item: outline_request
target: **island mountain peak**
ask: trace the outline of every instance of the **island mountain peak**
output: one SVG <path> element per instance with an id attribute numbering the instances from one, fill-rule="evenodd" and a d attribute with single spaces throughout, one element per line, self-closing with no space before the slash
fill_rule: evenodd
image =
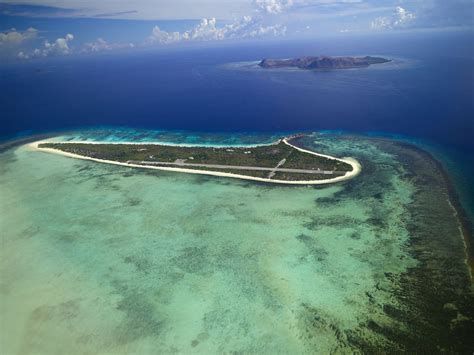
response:
<path id="1" fill-rule="evenodd" d="M 390 62 L 391 60 L 380 57 L 364 56 L 366 57 L 341 57 L 319 56 L 305 56 L 303 57 L 288 59 L 263 59 L 259 64 L 260 67 L 265 68 L 284 68 L 293 67 L 303 69 L 343 69 L 363 67 L 367 67 L 373 64 L 380 64 Z"/>

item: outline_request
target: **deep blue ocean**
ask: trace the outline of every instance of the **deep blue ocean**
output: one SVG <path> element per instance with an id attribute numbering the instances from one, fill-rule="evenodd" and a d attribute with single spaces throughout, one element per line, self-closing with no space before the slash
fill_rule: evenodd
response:
<path id="1" fill-rule="evenodd" d="M 402 135 L 429 145 L 446 157 L 463 192 L 465 205 L 470 203 L 474 181 L 470 176 L 474 175 L 474 43 L 472 33 L 425 33 L 412 34 L 403 33 L 380 36 L 335 37 L 326 39 L 191 45 L 178 48 L 171 47 L 83 56 L 52 58 L 0 65 L 0 136 L 4 139 L 38 132 L 82 127 L 109 126 L 187 130 L 209 132 L 256 132 L 337 130 Z M 285 70 L 272 71 L 256 68 L 248 64 L 267 57 L 284 58 L 304 55 L 379 55 L 395 60 L 390 64 L 361 69 L 320 72 Z M 473 202 L 468 209 L 474 210 Z"/>

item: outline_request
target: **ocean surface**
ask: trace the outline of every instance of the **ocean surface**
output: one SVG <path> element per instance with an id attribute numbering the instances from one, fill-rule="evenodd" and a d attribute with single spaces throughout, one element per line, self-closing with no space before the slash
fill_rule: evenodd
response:
<path id="1" fill-rule="evenodd" d="M 300 40 L 191 46 L 180 48 L 169 47 L 125 53 L 119 52 L 85 56 L 52 58 L 0 66 L 0 99 L 1 115 L 0 136 L 5 139 L 40 132 L 75 128 L 105 126 L 209 132 L 263 132 L 337 130 L 405 135 L 414 140 L 420 139 L 442 151 L 444 156 L 462 164 L 458 181 L 473 197 L 474 152 L 474 47 L 471 33 L 421 33 L 377 36 L 339 37 L 310 40 Z M 379 55 L 393 59 L 393 63 L 361 69 L 321 72 L 294 71 L 271 71 L 248 67 L 248 63 L 268 57 L 280 58 L 319 54 L 324 55 Z M 464 198 L 466 207 L 474 217 L 474 198 Z"/>
<path id="2" fill-rule="evenodd" d="M 394 140 L 315 132 L 300 142 L 307 148 L 334 155 L 356 157 L 365 168 L 360 176 L 346 183 L 320 187 L 273 186 L 233 179 L 135 169 L 74 159 L 32 150 L 26 144 L 0 154 L 1 217 L 0 310 L 3 328 L 0 341 L 5 352 L 59 354 L 72 351 L 79 353 L 213 353 L 218 352 L 281 353 L 314 353 L 417 349 L 469 349 L 469 325 L 474 315 L 469 276 L 458 218 L 447 197 L 446 186 L 436 166 L 417 151 Z M 122 130 L 97 130 L 70 133 L 57 139 L 114 140 L 158 140 L 174 144 L 190 143 L 227 145 L 271 142 L 272 135 L 222 135 Z"/>
<path id="3" fill-rule="evenodd" d="M 309 149 L 337 156 L 351 156 L 363 163 L 362 175 L 345 183 L 319 187 L 273 186 L 231 179 L 142 170 L 73 159 L 31 150 L 26 144 L 0 153 L 0 290 L 1 348 L 8 353 L 62 354 L 75 353 L 233 353 L 341 353 L 387 351 L 472 351 L 473 298 L 459 218 L 444 177 L 434 160 L 415 147 L 421 147 L 442 162 L 466 211 L 474 221 L 473 106 L 473 50 L 469 35 L 421 33 L 368 38 L 236 44 L 204 48 L 174 48 L 33 61 L 0 66 L 1 136 L 6 140 L 54 132 L 62 139 L 93 141 L 156 141 L 175 144 L 244 145 L 272 142 L 283 134 L 302 131 L 309 133 L 301 143 Z M 394 58 L 393 62 L 379 67 L 328 72 L 264 71 L 253 64 L 263 57 L 291 57 L 310 54 L 347 55 L 379 55 Z"/>

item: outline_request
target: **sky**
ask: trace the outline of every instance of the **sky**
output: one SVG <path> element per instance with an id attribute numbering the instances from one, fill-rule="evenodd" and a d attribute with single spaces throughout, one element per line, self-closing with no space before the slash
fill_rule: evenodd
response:
<path id="1" fill-rule="evenodd" d="M 381 34 L 399 31 L 473 31 L 474 1 L 470 0 L 171 0 L 27 0 L 20 3 L 10 0 L 0 0 L 0 61 L 25 60 L 55 56 L 81 54 L 115 50 L 132 50 L 139 48 L 155 46 L 184 45 L 191 42 L 226 41 L 236 41 L 288 37 L 312 37 L 343 34 L 347 35 L 373 33 Z"/>

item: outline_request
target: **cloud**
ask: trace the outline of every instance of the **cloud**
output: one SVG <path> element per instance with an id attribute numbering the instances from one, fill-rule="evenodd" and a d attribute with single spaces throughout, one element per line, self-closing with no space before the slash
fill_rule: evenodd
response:
<path id="1" fill-rule="evenodd" d="M 82 49 L 81 52 L 85 53 L 106 51 L 117 49 L 133 48 L 136 46 L 132 43 L 109 43 L 105 40 L 102 38 L 98 38 L 97 40 L 92 42 L 88 42 L 84 44 Z"/>
<path id="2" fill-rule="evenodd" d="M 392 28 L 392 19 L 388 17 L 377 17 L 376 19 L 371 22 L 371 29 L 376 30 L 381 30 L 388 29 Z"/>
<path id="3" fill-rule="evenodd" d="M 27 40 L 33 39 L 37 37 L 38 30 L 32 27 L 31 27 L 24 31 L 18 31 L 14 28 L 13 28 L 8 31 L 4 32 L 0 32 L 0 44 L 19 44 Z"/>
<path id="4" fill-rule="evenodd" d="M 279 24 L 266 25 L 261 18 L 257 17 L 245 16 L 239 21 L 229 25 L 224 26 L 222 30 L 222 39 L 237 39 L 250 38 L 270 36 L 281 36 L 286 34 L 286 26 Z"/>
<path id="5" fill-rule="evenodd" d="M 44 48 L 46 49 L 42 50 L 47 52 L 47 55 L 54 54 L 58 54 L 62 55 L 66 54 L 70 54 L 70 48 L 68 43 L 74 39 L 74 37 L 72 34 L 68 34 L 63 38 L 58 38 L 52 43 L 46 40 L 44 43 Z"/>
<path id="6" fill-rule="evenodd" d="M 94 15 L 93 17 L 101 18 L 106 17 L 117 17 L 125 15 L 136 14 L 139 12 L 136 10 L 129 10 L 127 11 L 114 12 L 106 13 L 102 13 Z"/>
<path id="7" fill-rule="evenodd" d="M 130 43 L 109 43 L 101 37 L 92 42 L 84 43 L 80 48 L 71 48 L 70 42 L 74 40 L 74 35 L 68 33 L 65 37 L 57 38 L 54 42 L 50 42 L 47 40 L 43 42 L 43 47 L 35 49 L 29 53 L 23 50 L 17 54 L 17 58 L 22 60 L 37 58 L 41 58 L 60 55 L 67 55 L 75 53 L 91 53 L 119 49 L 127 49 L 134 48 L 136 44 Z"/>
<path id="8" fill-rule="evenodd" d="M 395 9 L 393 16 L 387 17 L 379 17 L 372 21 L 371 26 L 372 30 L 382 30 L 402 28 L 407 26 L 411 24 L 416 18 L 415 14 L 399 6 L 398 5 Z"/>
<path id="9" fill-rule="evenodd" d="M 89 52 L 97 52 L 110 49 L 110 45 L 102 38 L 98 38 L 96 41 L 92 42 L 85 43 L 84 47 L 84 51 Z"/>
<path id="10" fill-rule="evenodd" d="M 252 38 L 264 36 L 277 36 L 286 34 L 286 27 L 281 25 L 264 25 L 260 17 L 245 16 L 240 20 L 218 28 L 216 18 L 206 19 L 202 19 L 199 24 L 192 29 L 182 33 L 178 32 L 169 32 L 161 30 L 158 25 L 152 29 L 152 34 L 149 38 L 151 42 L 165 44 L 174 43 L 182 41 L 205 41 L 216 40 L 237 39 Z"/>
<path id="11" fill-rule="evenodd" d="M 211 16 L 223 19 L 227 19 L 245 14 L 251 7 L 252 0 L 234 0 L 230 1 L 214 0 L 174 0 L 170 1 L 158 0 L 74 0 L 0 0 L 0 14 L 11 16 L 38 17 L 46 17 L 53 18 L 57 17 L 74 18 L 78 17 L 95 18 L 103 18 L 110 17 L 122 19 L 153 20 L 171 20 L 198 19 Z"/>
<path id="12" fill-rule="evenodd" d="M 256 15 L 252 16 L 247 15 L 230 23 L 218 27 L 216 17 L 202 19 L 198 25 L 191 29 L 183 32 L 170 32 L 164 31 L 157 26 L 153 28 L 152 33 L 149 39 L 152 42 L 165 44 L 183 41 L 206 41 L 217 40 L 240 39 L 268 36 L 276 36 L 285 35 L 287 28 L 281 24 L 267 23 L 268 18 L 275 18 L 275 15 L 281 13 L 293 5 L 293 0 L 253 0 L 252 4 Z"/>
<path id="13" fill-rule="evenodd" d="M 416 17 L 414 13 L 409 12 L 405 9 L 397 5 L 396 9 L 397 19 L 394 23 L 394 26 L 402 26 L 413 21 Z"/>
<path id="14" fill-rule="evenodd" d="M 217 40 L 222 39 L 225 35 L 225 29 L 220 29 L 216 28 L 217 22 L 215 18 L 209 19 L 202 19 L 196 27 L 189 31 L 184 32 L 181 39 L 188 40 Z M 177 33 L 175 31 L 174 35 Z"/>
<path id="15" fill-rule="evenodd" d="M 69 44 L 74 38 L 73 34 L 68 34 L 64 37 L 58 38 L 52 43 L 47 40 L 43 41 L 43 47 L 34 49 L 30 54 L 27 54 L 23 51 L 19 52 L 17 56 L 20 59 L 26 59 L 35 58 L 46 57 L 54 55 L 66 55 L 72 53 L 72 49 L 70 48 Z"/>
<path id="16" fill-rule="evenodd" d="M 180 41 L 181 39 L 181 34 L 178 32 L 169 32 L 161 30 L 159 26 L 154 26 L 152 30 L 152 33 L 150 37 L 150 41 L 152 42 L 156 42 L 164 44 L 166 44 Z"/>
<path id="17" fill-rule="evenodd" d="M 30 57 L 30 56 L 26 54 L 22 51 L 20 51 L 17 56 L 20 59 L 29 59 Z"/>
<path id="18" fill-rule="evenodd" d="M 293 0 L 254 0 L 254 4 L 257 9 L 257 11 L 261 11 L 268 14 L 277 14 L 281 13 L 285 10 L 293 5 Z"/>
<path id="19" fill-rule="evenodd" d="M 54 6 L 46 6 L 43 4 L 37 5 L 33 4 L 9 3 L 2 2 L 4 3 L 0 3 L 0 15 L 13 16 L 36 17 L 66 17 L 73 16 L 78 10 L 67 8 L 62 8 Z M 43 0 L 40 1 L 44 2 Z"/>

